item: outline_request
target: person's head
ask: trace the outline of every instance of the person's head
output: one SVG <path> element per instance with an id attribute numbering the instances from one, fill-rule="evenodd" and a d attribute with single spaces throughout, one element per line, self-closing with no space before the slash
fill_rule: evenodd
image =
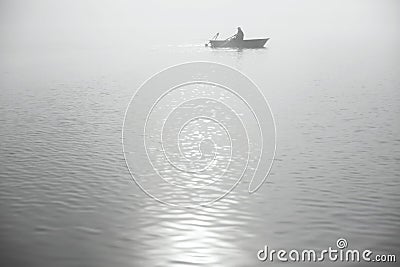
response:
<path id="1" fill-rule="evenodd" d="M 241 28 L 239 27 L 236 29 L 241 30 Z"/>

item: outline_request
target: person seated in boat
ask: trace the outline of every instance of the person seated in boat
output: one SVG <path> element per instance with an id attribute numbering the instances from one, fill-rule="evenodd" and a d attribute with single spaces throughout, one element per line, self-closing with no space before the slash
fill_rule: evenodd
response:
<path id="1" fill-rule="evenodd" d="M 239 26 L 237 29 L 238 31 L 233 38 L 235 40 L 243 41 L 244 37 L 244 34 L 241 28 Z"/>

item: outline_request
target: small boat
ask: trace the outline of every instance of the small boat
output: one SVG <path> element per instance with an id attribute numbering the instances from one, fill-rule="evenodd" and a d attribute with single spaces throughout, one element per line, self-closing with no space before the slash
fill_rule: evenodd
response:
<path id="1" fill-rule="evenodd" d="M 267 39 L 258 39 L 238 40 L 233 39 L 229 40 L 209 40 L 209 43 L 212 48 L 263 48 L 266 43 L 269 39 L 270 38 L 265 38 Z M 208 44 L 205 45 L 208 46 Z"/>

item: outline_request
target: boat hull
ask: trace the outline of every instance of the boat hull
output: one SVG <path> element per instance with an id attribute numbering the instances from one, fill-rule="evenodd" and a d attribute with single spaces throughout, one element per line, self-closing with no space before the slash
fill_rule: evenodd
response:
<path id="1" fill-rule="evenodd" d="M 263 48 L 266 43 L 269 39 L 270 38 L 265 38 L 267 39 L 259 39 L 239 40 L 228 40 L 230 41 L 222 40 L 209 40 L 211 47 L 216 48 Z"/>

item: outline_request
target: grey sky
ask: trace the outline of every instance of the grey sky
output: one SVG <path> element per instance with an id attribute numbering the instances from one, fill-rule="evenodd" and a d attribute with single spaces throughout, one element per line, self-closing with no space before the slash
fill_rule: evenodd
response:
<path id="1" fill-rule="evenodd" d="M 173 0 L 169 1 L 154 0 L 146 1 L 69 1 L 35 0 L 22 1 L 0 0 L 0 35 L 3 46 L 44 46 L 97 47 L 152 42 L 165 43 L 185 43 L 202 42 L 217 32 L 226 37 L 234 33 L 236 27 L 241 25 L 247 38 L 266 36 L 284 38 L 291 36 L 297 38 L 307 38 L 312 41 L 325 38 L 341 38 L 354 37 L 389 38 L 398 41 L 400 20 L 400 5 L 398 1 L 386 0 L 384 5 L 381 1 L 362 0 L 348 1 L 322 1 L 318 0 L 298 1 L 285 0 L 281 1 L 229 1 L 225 0 L 217 1 L 206 0 L 196 1 Z"/>

